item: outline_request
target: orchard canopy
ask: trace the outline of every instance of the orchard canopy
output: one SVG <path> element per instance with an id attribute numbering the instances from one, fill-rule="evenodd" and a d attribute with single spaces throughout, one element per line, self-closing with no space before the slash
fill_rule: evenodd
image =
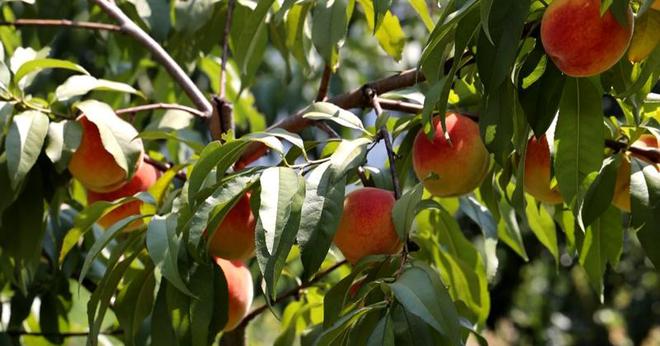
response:
<path id="1" fill-rule="evenodd" d="M 660 0 L 0 0 L 0 344 L 5 345 L 274 345 L 621 345 L 660 344 Z"/>

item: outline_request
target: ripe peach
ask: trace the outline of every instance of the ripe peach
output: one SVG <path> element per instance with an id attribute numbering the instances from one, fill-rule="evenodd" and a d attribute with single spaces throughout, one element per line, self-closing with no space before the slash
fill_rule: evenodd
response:
<path id="1" fill-rule="evenodd" d="M 489 164 L 489 154 L 481 139 L 478 126 L 475 122 L 463 115 L 456 113 L 447 113 L 446 124 L 451 143 L 447 142 L 439 119 L 435 120 L 436 131 L 433 141 L 429 140 L 425 133 L 420 130 L 415 139 L 412 152 L 413 158 L 413 168 L 417 176 L 422 182 L 427 190 L 433 195 L 443 197 L 463 195 L 473 190 L 481 183 L 487 172 Z M 438 178 L 428 178 L 431 173 L 436 174 Z"/>
<path id="2" fill-rule="evenodd" d="M 227 214 L 214 233 L 209 243 L 209 253 L 214 256 L 232 260 L 247 260 L 254 254 L 255 246 L 255 229 L 256 221 L 253 213 L 250 207 L 250 196 L 249 193 L 240 198 L 238 201 Z"/>
<path id="3" fill-rule="evenodd" d="M 396 254 L 402 247 L 402 243 L 395 230 L 392 218 L 392 209 L 395 203 L 393 192 L 376 188 L 366 187 L 354 191 L 348 194 L 344 201 L 344 208 L 334 240 L 336 245 L 350 263 L 355 264 L 362 258 L 369 255 L 382 254 Z"/>
<path id="4" fill-rule="evenodd" d="M 583 77 L 597 75 L 607 70 L 620 60 L 627 48 L 633 31 L 633 17 L 631 8 L 627 10 L 628 25 L 624 27 L 616 20 L 610 9 L 601 18 L 600 13 L 601 0 L 554 0 L 546 9 L 541 22 L 541 40 L 547 54 L 561 71 L 570 76 L 577 77 Z"/>
<path id="5" fill-rule="evenodd" d="M 250 271 L 242 261 L 236 260 L 229 261 L 216 257 L 214 262 L 222 269 L 227 283 L 228 293 L 228 319 L 223 331 L 230 331 L 237 327 L 241 321 L 247 314 L 253 299 L 253 281 Z"/>
<path id="6" fill-rule="evenodd" d="M 117 189 L 127 183 L 127 174 L 116 162 L 113 156 L 104 148 L 98 128 L 94 123 L 90 121 L 83 115 L 78 120 L 82 126 L 82 135 L 80 144 L 78 148 L 72 156 L 68 167 L 71 174 L 85 186 L 89 190 L 102 193 L 109 192 Z M 142 160 L 139 158 L 138 163 Z"/>
<path id="7" fill-rule="evenodd" d="M 545 134 L 538 139 L 534 137 L 529 139 L 525 159 L 524 186 L 525 191 L 540 201 L 552 204 L 557 204 L 562 202 L 562 198 L 557 188 L 551 188 L 551 181 L 552 163 L 549 146 Z"/>
<path id="8" fill-rule="evenodd" d="M 160 173 L 151 165 L 146 163 L 141 163 L 133 178 L 125 185 L 116 190 L 105 193 L 98 193 L 87 189 L 87 195 L 88 205 L 98 201 L 113 201 L 125 197 L 131 196 L 137 193 L 145 191 L 155 183 Z M 136 199 L 136 201 L 131 201 L 112 210 L 100 218 L 97 223 L 104 228 L 108 228 L 120 220 L 132 215 L 136 215 L 140 214 L 140 208 L 143 202 Z M 139 219 L 134 221 L 123 230 L 130 231 L 138 229 L 142 226 L 143 220 Z"/>
<path id="9" fill-rule="evenodd" d="M 626 154 L 617 171 L 617 178 L 612 203 L 615 206 L 625 212 L 630 212 L 631 208 L 630 182 L 631 172 L 631 159 L 629 155 L 631 155 L 643 160 L 645 159 L 634 154 Z M 631 146 L 642 148 L 660 148 L 657 138 L 655 136 L 648 134 L 644 134 L 636 141 Z M 655 166 L 658 171 L 660 171 L 660 164 L 656 164 Z M 650 162 L 648 163 L 652 164 L 654 163 Z"/>

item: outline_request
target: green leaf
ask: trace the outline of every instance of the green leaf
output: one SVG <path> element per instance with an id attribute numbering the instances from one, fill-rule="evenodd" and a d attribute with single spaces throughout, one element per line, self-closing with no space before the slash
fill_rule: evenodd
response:
<path id="1" fill-rule="evenodd" d="M 394 324 L 389 314 L 386 314 L 378 323 L 369 337 L 367 344 L 367 346 L 395 346 L 395 338 L 392 324 Z"/>
<path id="2" fill-rule="evenodd" d="M 418 220 L 419 228 L 418 232 L 423 249 L 428 252 L 431 259 L 440 272 L 442 278 L 449 288 L 449 292 L 454 300 L 463 302 L 470 314 L 469 319 L 475 323 L 483 324 L 488 316 L 490 308 L 490 299 L 488 291 L 488 283 L 485 265 L 480 253 L 475 247 L 463 234 L 456 220 L 437 203 L 426 205 L 433 210 L 421 214 Z"/>
<path id="3" fill-rule="evenodd" d="M 604 146 L 604 133 L 602 115 L 602 106 L 601 93 L 591 80 L 570 78 L 566 81 L 560 104 L 559 116 L 555 136 L 556 152 L 554 164 L 555 172 L 560 192 L 565 201 L 570 204 L 578 193 L 582 182 L 588 174 L 598 171 L 602 162 Z"/>
<path id="4" fill-rule="evenodd" d="M 363 8 L 369 29 L 373 31 L 380 45 L 386 53 L 397 61 L 401 60 L 403 49 L 405 45 L 405 35 L 401 26 L 398 18 L 389 11 L 391 0 L 378 0 L 374 1 L 368 0 L 357 0 Z M 377 16 L 374 23 L 374 14 Z"/>
<path id="5" fill-rule="evenodd" d="M 506 0 L 493 0 L 489 8 L 488 23 L 482 22 L 482 27 L 488 26 L 492 43 L 486 33 L 479 35 L 476 58 L 479 74 L 487 92 L 494 92 L 504 81 L 509 74 L 515 60 L 525 20 L 528 13 L 530 4 L 529 0 L 510 1 Z"/>
<path id="6" fill-rule="evenodd" d="M 377 31 L 383 23 L 387 13 L 388 13 L 390 8 L 392 4 L 392 0 L 373 0 L 373 10 L 372 15 L 375 19 L 375 25 L 373 26 Z"/>
<path id="7" fill-rule="evenodd" d="M 214 192 L 195 208 L 193 215 L 183 227 L 184 232 L 187 232 L 188 242 L 193 249 L 198 247 L 204 232 L 208 229 L 207 239 L 212 239 L 217 227 L 235 204 L 244 194 L 259 178 L 258 174 L 252 175 L 248 175 L 233 177 L 216 188 Z"/>
<path id="8" fill-rule="evenodd" d="M 141 92 L 140 92 L 128 84 L 101 79 L 96 78 L 88 75 L 76 75 L 69 78 L 55 90 L 56 99 L 59 101 L 67 101 L 75 97 L 84 95 L 93 90 L 109 91 L 113 91 L 134 94 L 144 97 Z"/>
<path id="9" fill-rule="evenodd" d="M 433 21 L 430 15 L 428 6 L 425 0 L 408 0 L 409 3 L 419 16 L 422 21 L 427 29 L 427 30 L 431 31 L 433 29 L 434 25 Z"/>
<path id="10" fill-rule="evenodd" d="M 238 64 L 241 77 L 242 86 L 251 84 L 258 67 L 261 63 L 267 42 L 266 19 L 266 15 L 275 0 L 264 0 L 258 2 L 257 6 L 252 10 L 239 4 L 234 10 L 230 36 L 231 50 L 233 57 Z"/>
<path id="11" fill-rule="evenodd" d="M 578 200 L 578 206 L 579 210 L 577 214 L 580 225 L 583 230 L 593 222 L 599 216 L 607 210 L 611 203 L 615 190 L 618 168 L 624 159 L 619 154 L 618 156 L 606 158 L 600 171 L 592 181 L 588 178 L 584 181 L 590 181 L 591 183 L 583 198 Z M 592 173 L 589 177 L 597 173 Z"/>
<path id="12" fill-rule="evenodd" d="M 343 205 L 346 181 L 343 177 L 337 178 L 333 176 L 330 162 L 326 162 L 313 169 L 307 176 L 305 197 L 302 209 L 302 217 L 296 239 L 301 249 L 301 260 L 304 268 L 303 279 L 309 278 L 319 269 L 325 258 L 332 242 L 343 211 Z"/>
<path id="13" fill-rule="evenodd" d="M 480 5 L 480 12 L 481 24 L 483 32 L 486 36 L 490 42 L 493 46 L 495 43 L 492 38 L 490 32 L 490 14 L 494 0 L 481 0 Z"/>
<path id="14" fill-rule="evenodd" d="M 546 211 L 543 205 L 538 205 L 533 197 L 529 195 L 526 195 L 526 206 L 525 211 L 528 223 L 530 228 L 536 237 L 550 252 L 555 260 L 556 263 L 559 263 L 559 251 L 555 226 L 552 216 Z"/>
<path id="15" fill-rule="evenodd" d="M 89 73 L 81 66 L 76 64 L 69 61 L 56 59 L 45 58 L 43 59 L 37 59 L 25 62 L 20 67 L 16 72 L 14 76 L 14 80 L 18 83 L 27 75 L 31 73 L 39 70 L 57 68 L 61 69 L 65 69 L 89 75 Z"/>
<path id="16" fill-rule="evenodd" d="M 349 111 L 343 109 L 331 103 L 325 102 L 317 102 L 307 107 L 303 112 L 303 118 L 314 120 L 325 120 L 332 121 L 342 126 L 353 129 L 362 131 L 364 133 L 371 136 L 371 135 L 364 127 L 361 120 L 356 115 Z"/>
<path id="17" fill-rule="evenodd" d="M 41 253 L 45 230 L 45 188 L 42 183 L 45 179 L 37 165 L 27 176 L 21 192 L 14 201 L 0 216 L 0 248 L 2 248 L 2 257 L 8 257 L 13 258 L 12 270 L 20 268 L 27 268 L 28 263 L 38 263 Z M 4 195 L 12 189 L 10 187 L 6 191 L 2 185 L 3 190 L 0 195 Z M 1 164 L 0 168 L 4 168 Z"/>
<path id="18" fill-rule="evenodd" d="M 336 340 L 361 318 L 371 311 L 382 309 L 387 306 L 387 302 L 381 302 L 363 307 L 350 312 L 337 321 L 333 325 L 322 332 L 315 341 L 313 345 L 316 346 L 325 346 L 336 345 L 339 340 Z"/>
<path id="19" fill-rule="evenodd" d="M 95 100 L 86 100 L 75 105 L 86 117 L 90 121 L 96 125 L 99 131 L 103 146 L 113 157 L 118 165 L 126 172 L 129 177 L 133 176 L 135 170 L 139 159 L 141 159 L 143 150 L 143 142 L 138 138 L 138 133 L 132 125 L 118 117 L 109 105 Z"/>
<path id="20" fill-rule="evenodd" d="M 66 256 L 70 251 L 78 242 L 92 227 L 95 222 L 103 215 L 111 210 L 111 208 L 117 208 L 134 200 L 131 197 L 120 201 L 113 202 L 99 201 L 87 207 L 77 214 L 74 220 L 74 227 L 70 229 L 63 239 L 59 256 L 59 262 L 63 263 Z"/>
<path id="21" fill-rule="evenodd" d="M 454 59 L 451 67 L 448 73 L 437 81 L 425 95 L 422 117 L 425 131 L 430 139 L 434 134 L 435 128 L 431 122 L 431 111 L 435 110 L 439 113 L 443 128 L 446 128 L 445 123 L 445 114 L 447 107 L 449 94 L 454 81 L 454 77 L 460 65 L 462 55 L 472 38 L 477 33 L 479 26 L 479 18 L 476 7 L 464 13 L 456 25 L 456 29 L 454 37 Z M 441 65 L 434 61 L 430 60 L 427 64 L 425 59 L 423 67 L 426 71 L 429 64 Z"/>
<path id="22" fill-rule="evenodd" d="M 35 111 L 26 111 L 14 116 L 7 135 L 5 139 L 5 145 L 7 152 L 7 164 L 12 188 L 16 189 L 36 162 L 42 148 L 48 132 L 49 120 L 45 114 Z"/>
<path id="23" fill-rule="evenodd" d="M 519 75 L 523 78 L 519 86 L 518 91 L 520 95 L 519 100 L 528 122 L 537 138 L 544 134 L 555 117 L 558 109 L 564 83 L 566 78 L 553 63 L 547 63 L 547 57 L 542 47 L 538 46 L 524 62 Z M 530 74 L 537 69 L 537 65 L 545 65 L 541 75 L 532 85 L 524 86 Z M 541 63 L 546 60 L 545 64 Z"/>
<path id="24" fill-rule="evenodd" d="M 150 30 L 148 32 L 158 41 L 162 41 L 166 39 L 167 35 L 171 28 L 171 24 L 169 2 L 166 0 L 128 0 L 135 6 L 135 10 L 142 20 Z M 177 20 L 181 18 L 177 16 Z"/>
<path id="25" fill-rule="evenodd" d="M 599 296 L 602 303 L 604 299 L 603 290 L 603 276 L 605 272 L 607 263 L 614 266 L 618 263 L 623 247 L 623 229 L 621 221 L 621 212 L 611 205 L 605 213 L 604 213 L 587 228 L 581 249 L 579 251 L 579 261 L 582 267 L 586 270 L 590 283 Z"/>
<path id="26" fill-rule="evenodd" d="M 330 158 L 333 179 L 339 179 L 347 174 L 347 172 L 363 164 L 366 158 L 367 147 L 372 141 L 367 138 L 360 138 L 353 140 L 342 140 Z"/>
<path id="27" fill-rule="evenodd" d="M 96 241 L 89 250 L 86 256 L 80 273 L 79 282 L 81 284 L 89 271 L 93 262 L 100 253 L 107 245 L 113 239 L 131 223 L 135 221 L 146 217 L 142 215 L 133 215 L 115 223 L 103 233 Z"/>
<path id="28" fill-rule="evenodd" d="M 67 120 L 59 122 L 53 122 L 49 123 L 47 141 L 45 152 L 46 154 L 59 172 L 62 172 L 67 169 L 70 158 L 78 147 L 82 136 L 82 128 L 78 122 Z"/>
<path id="29" fill-rule="evenodd" d="M 10 124 L 10 120 L 14 110 L 14 106 L 11 102 L 0 101 L 0 143 L 4 142 L 4 139 L 7 131 Z"/>
<path id="30" fill-rule="evenodd" d="M 302 205 L 305 195 L 305 180 L 292 169 L 284 167 L 272 167 L 264 170 L 260 178 L 261 188 L 259 214 L 256 229 L 256 251 L 258 263 L 266 283 L 266 293 L 268 297 L 274 298 L 276 285 L 290 250 L 293 244 L 300 225 Z"/>
<path id="31" fill-rule="evenodd" d="M 338 61 L 338 47 L 340 43 L 346 36 L 348 24 L 353 5 L 349 6 L 349 0 L 323 0 L 317 2 L 313 10 L 312 33 L 312 41 L 315 47 L 328 66 L 334 68 Z"/>
<path id="32" fill-rule="evenodd" d="M 460 197 L 460 209 L 474 222 L 479 225 L 484 237 L 484 248 L 483 252 L 485 256 L 486 267 L 487 271 L 487 276 L 489 280 L 493 278 L 497 271 L 499 261 L 496 253 L 496 249 L 498 241 L 497 228 L 497 223 L 489 210 L 473 197 Z"/>
<path id="33" fill-rule="evenodd" d="M 210 335 L 209 330 L 212 320 L 215 311 L 219 309 L 228 310 L 227 305 L 216 307 L 217 302 L 214 301 L 214 289 L 213 280 L 208 280 L 217 274 L 214 270 L 214 263 L 206 263 L 198 266 L 190 279 L 191 283 L 191 289 L 196 298 L 191 301 L 190 308 L 190 322 L 193 328 L 191 328 L 192 340 L 192 345 L 206 346 L 209 342 L 209 338 L 215 336 Z M 228 314 L 224 310 L 223 314 Z"/>
<path id="34" fill-rule="evenodd" d="M 501 218 L 498 224 L 498 237 L 527 262 L 528 258 L 522 238 L 520 228 L 516 216 L 516 212 L 510 204 L 503 199 L 499 202 L 499 210 Z"/>
<path id="35" fill-rule="evenodd" d="M 484 100 L 483 112 L 479 118 L 479 124 L 481 135 L 488 150 L 494 154 L 495 161 L 504 166 L 514 147 L 512 142 L 514 129 L 514 114 L 519 109 L 515 96 L 515 90 L 513 84 L 508 81 L 504 81 L 498 88 L 487 95 Z"/>
<path id="36" fill-rule="evenodd" d="M 136 345 L 136 337 L 141 328 L 143 322 L 151 312 L 155 300 L 154 293 L 156 286 L 156 277 L 153 265 L 150 261 L 145 263 L 145 270 L 140 270 L 125 276 L 126 286 L 119 289 L 113 308 L 122 329 L 125 342 L 130 345 Z"/>
<path id="37" fill-rule="evenodd" d="M 195 163 L 194 167 L 184 188 L 184 195 L 187 194 L 188 198 L 188 202 L 192 207 L 196 203 L 195 199 L 198 193 L 201 189 L 210 172 L 214 169 L 221 174 L 218 178 L 221 178 L 230 166 L 238 160 L 250 142 L 238 139 L 233 141 L 222 144 L 218 141 L 211 142 L 202 150 L 199 160 Z"/>
<path id="38" fill-rule="evenodd" d="M 392 210 L 392 218 L 397 234 L 402 241 L 406 241 L 411 230 L 413 222 L 417 213 L 419 204 L 423 193 L 423 185 L 419 183 L 402 195 L 395 203 Z"/>
<path id="39" fill-rule="evenodd" d="M 148 226 L 146 238 L 146 244 L 148 252 L 154 263 L 168 281 L 180 291 L 189 296 L 193 296 L 193 294 L 188 288 L 186 284 L 183 280 L 179 271 L 178 260 L 179 251 L 182 241 L 182 235 L 176 235 L 176 215 L 171 214 L 165 217 L 157 215 L 152 218 Z"/>
<path id="40" fill-rule="evenodd" d="M 138 248 L 142 248 L 143 235 L 136 233 L 113 248 L 105 274 L 92 294 L 87 305 L 88 324 L 90 329 L 88 343 L 95 346 L 98 342 L 98 337 L 105 315 L 119 283 L 133 261 L 139 254 Z"/>
<path id="41" fill-rule="evenodd" d="M 391 289 L 395 296 L 397 301 L 408 311 L 421 319 L 439 333 L 446 337 L 449 342 L 454 345 L 460 344 L 458 315 L 454 305 L 445 287 L 430 275 L 438 275 L 432 269 L 424 269 L 420 266 L 416 265 L 405 270 L 395 282 L 388 285 Z"/>
<path id="42" fill-rule="evenodd" d="M 658 272 L 660 272 L 660 253 L 657 249 L 660 244 L 660 232 L 657 231 L 660 227 L 660 174 L 654 165 L 649 165 L 633 157 L 632 163 L 631 191 L 631 200 L 632 222 L 633 226 L 638 228 L 637 235 L 646 254 L 653 264 Z"/>

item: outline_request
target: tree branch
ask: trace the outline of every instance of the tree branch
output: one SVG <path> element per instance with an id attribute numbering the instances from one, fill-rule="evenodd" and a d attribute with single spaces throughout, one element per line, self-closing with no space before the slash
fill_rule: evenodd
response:
<path id="1" fill-rule="evenodd" d="M 371 103 L 364 93 L 365 88 L 369 88 L 379 95 L 390 91 L 402 89 L 413 86 L 425 80 L 424 76 L 416 69 L 410 69 L 385 78 L 368 83 L 347 93 L 330 98 L 326 102 L 332 103 L 345 109 L 371 107 Z M 298 133 L 313 123 L 312 120 L 303 118 L 303 112 L 302 110 L 269 127 L 269 129 L 278 128 L 282 128 L 290 132 Z M 251 143 L 242 157 L 236 164 L 236 168 L 240 169 L 257 159 L 266 153 L 266 146 L 260 143 Z"/>
<path id="2" fill-rule="evenodd" d="M 83 29 L 107 31 L 122 32 L 122 30 L 120 26 L 109 24 L 93 22 L 75 21 L 64 19 L 17 19 L 13 21 L 0 21 L 0 26 L 12 26 L 16 27 L 27 26 L 37 26 L 60 27 L 78 28 Z"/>
<path id="3" fill-rule="evenodd" d="M 115 110 L 115 113 L 119 115 L 126 114 L 133 114 L 138 112 L 154 110 L 159 109 L 168 109 L 179 110 L 184 111 L 199 117 L 203 117 L 206 115 L 204 113 L 196 109 L 182 105 L 177 104 L 163 103 L 155 103 L 153 104 L 149 104 Z"/>
<path id="4" fill-rule="evenodd" d="M 337 269 L 348 262 L 344 260 L 334 264 L 325 270 L 319 273 L 312 279 L 295 287 L 291 290 L 287 291 L 279 296 L 274 300 L 273 299 L 272 305 L 276 305 L 280 303 L 290 297 L 298 295 L 300 291 L 313 285 Z M 250 312 L 242 321 L 238 328 L 247 325 L 249 322 L 267 309 L 269 305 L 265 304 Z"/>
<path id="5" fill-rule="evenodd" d="M 318 102 L 324 101 L 326 99 L 328 91 L 330 79 L 332 75 L 332 70 L 330 66 L 326 65 L 324 69 L 320 83 L 318 92 L 315 101 Z"/>
<path id="6" fill-rule="evenodd" d="M 163 48 L 124 13 L 121 10 L 113 1 L 103 0 L 93 0 L 104 12 L 118 22 L 122 32 L 132 37 L 152 53 L 154 59 L 160 62 L 167 71 L 181 87 L 198 109 L 204 113 L 206 118 L 212 114 L 212 106 L 197 86 L 193 82 L 185 72 Z"/>

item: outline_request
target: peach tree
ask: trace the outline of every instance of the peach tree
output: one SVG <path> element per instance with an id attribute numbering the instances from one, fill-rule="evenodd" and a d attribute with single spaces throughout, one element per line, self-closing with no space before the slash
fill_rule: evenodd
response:
<path id="1" fill-rule="evenodd" d="M 587 279 L 593 295 L 602 302 L 611 298 L 604 280 L 627 253 L 644 252 L 638 271 L 657 273 L 660 266 L 660 100 L 657 83 L 660 76 L 660 0 L 373 0 L 71 0 L 0 0 L 0 230 L 1 340 L 7 344 L 66 343 L 79 336 L 92 346 L 102 342 L 163 345 L 240 345 L 261 342 L 283 345 L 460 345 L 470 341 L 485 344 L 492 303 L 489 288 L 503 270 L 499 266 L 503 251 L 527 260 L 547 255 L 558 267 L 576 267 Z M 271 334 L 263 322 L 271 314 Z"/>

